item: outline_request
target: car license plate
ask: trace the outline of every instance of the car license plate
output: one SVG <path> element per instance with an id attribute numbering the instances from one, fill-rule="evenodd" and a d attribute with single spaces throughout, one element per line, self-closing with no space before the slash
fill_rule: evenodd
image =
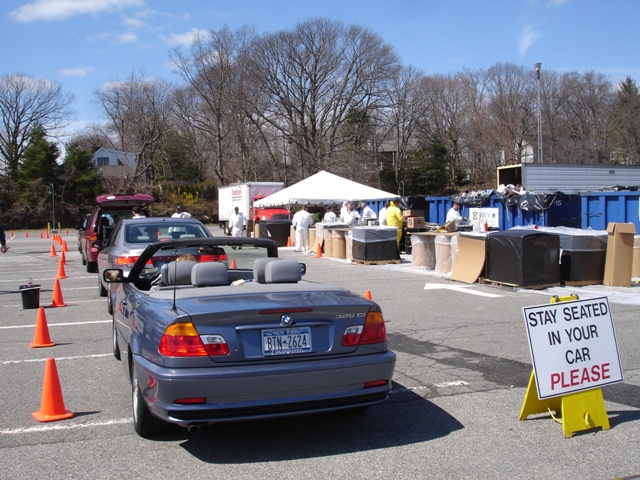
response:
<path id="1" fill-rule="evenodd" d="M 311 336 L 310 327 L 294 327 L 290 328 L 286 328 L 262 330 L 262 345 L 263 355 L 267 356 L 306 353 L 311 352 L 312 347 L 311 342 Z"/>

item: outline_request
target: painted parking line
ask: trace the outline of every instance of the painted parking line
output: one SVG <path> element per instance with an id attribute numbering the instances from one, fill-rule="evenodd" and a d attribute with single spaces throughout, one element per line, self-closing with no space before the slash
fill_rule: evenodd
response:
<path id="1" fill-rule="evenodd" d="M 94 324 L 111 323 L 113 320 L 104 320 L 100 321 L 94 321 L 76 322 L 54 323 L 47 323 L 47 327 L 62 326 L 70 326 L 83 325 Z M 20 325 L 4 326 L 0 326 L 0 330 L 7 329 L 32 328 L 33 328 L 37 325 Z"/>
<path id="2" fill-rule="evenodd" d="M 69 301 L 66 306 L 86 303 L 105 302 L 105 300 L 104 299 L 94 299 L 90 300 L 77 300 Z M 21 304 L 15 304 L 11 305 L 1 305 L 0 308 L 13 308 L 18 307 L 22 308 L 24 306 Z M 44 308 L 48 308 L 48 305 L 39 305 Z"/>
<path id="3" fill-rule="evenodd" d="M 16 434 L 39 433 L 61 430 L 67 430 L 83 428 L 100 427 L 133 423 L 131 418 L 126 419 L 116 419 L 112 420 L 79 424 L 52 424 L 41 426 L 37 426 L 22 428 L 0 430 L 0 435 L 12 435 Z"/>
<path id="4" fill-rule="evenodd" d="M 448 285 L 432 284 L 426 283 L 424 289 L 425 290 L 446 289 L 455 291 L 459 293 L 463 293 L 486 297 L 489 298 L 501 298 L 503 295 L 494 294 L 480 291 L 473 289 L 473 285 Z"/>
<path id="5" fill-rule="evenodd" d="M 100 358 L 113 356 L 113 353 L 106 353 L 104 354 L 98 354 L 77 356 L 55 357 L 55 361 L 75 360 L 79 360 L 95 358 Z M 9 365 L 13 365 L 31 363 L 46 362 L 48 358 L 42 358 L 38 359 L 11 360 L 0 361 L 0 366 Z"/>
<path id="6" fill-rule="evenodd" d="M 459 386 L 466 386 L 470 384 L 467 381 L 459 380 L 456 381 L 452 381 L 435 384 L 430 386 L 424 385 L 412 387 L 404 387 L 396 389 L 391 389 L 389 394 L 395 394 L 407 392 L 412 392 L 423 391 L 428 390 L 432 388 L 447 388 Z"/>

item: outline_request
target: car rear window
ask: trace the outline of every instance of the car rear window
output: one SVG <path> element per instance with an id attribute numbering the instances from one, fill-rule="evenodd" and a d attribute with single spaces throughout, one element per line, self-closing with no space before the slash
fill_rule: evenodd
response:
<path id="1" fill-rule="evenodd" d="M 163 222 L 164 223 L 139 225 L 128 225 L 125 231 L 125 241 L 128 243 L 148 243 L 166 240 L 181 239 L 203 238 L 208 236 L 203 227 L 196 224 L 174 224 Z"/>

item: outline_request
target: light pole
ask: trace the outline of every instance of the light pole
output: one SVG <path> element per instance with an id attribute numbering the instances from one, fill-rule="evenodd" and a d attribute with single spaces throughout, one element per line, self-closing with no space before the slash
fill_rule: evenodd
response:
<path id="1" fill-rule="evenodd" d="M 536 63 L 535 68 L 537 79 L 537 119 L 538 141 L 538 158 L 537 163 L 543 163 L 542 144 L 542 139 L 541 116 L 541 78 L 540 80 L 541 63 Z"/>
<path id="2" fill-rule="evenodd" d="M 55 220 L 55 189 L 53 184 L 50 184 L 49 189 L 50 194 L 51 192 L 52 200 L 52 231 L 53 233 L 57 233 Z"/>

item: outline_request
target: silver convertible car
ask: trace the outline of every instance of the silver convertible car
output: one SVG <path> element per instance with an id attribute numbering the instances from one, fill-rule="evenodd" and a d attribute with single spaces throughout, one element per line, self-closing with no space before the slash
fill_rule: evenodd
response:
<path id="1" fill-rule="evenodd" d="M 207 239 L 176 240 L 151 244 L 140 256 L 126 277 L 120 269 L 108 269 L 103 272 L 105 282 L 117 284 L 113 318 L 113 354 L 120 361 L 131 382 L 134 431 L 144 437 L 162 433 L 169 422 L 196 431 L 212 423 L 278 417 L 350 409 L 362 409 L 386 399 L 390 390 L 396 357 L 388 348 L 385 324 L 380 307 L 374 302 L 342 288 L 301 281 L 307 266 L 296 261 L 277 258 L 277 244 L 269 238 L 214 237 Z M 143 267 L 160 249 L 176 256 L 182 252 L 217 252 L 225 250 L 227 261 L 175 261 L 164 265 L 159 273 L 152 275 Z"/>

